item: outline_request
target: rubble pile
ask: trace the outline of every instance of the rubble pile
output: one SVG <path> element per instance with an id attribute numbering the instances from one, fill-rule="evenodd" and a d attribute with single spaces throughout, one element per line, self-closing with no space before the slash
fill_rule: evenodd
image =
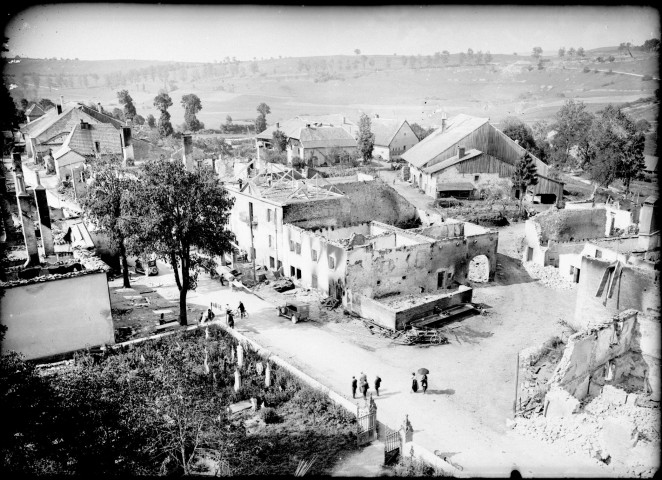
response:
<path id="1" fill-rule="evenodd" d="M 659 404 L 655 404 L 654 409 L 637 405 L 638 396 L 607 385 L 604 393 L 591 401 L 580 413 L 559 417 L 536 415 L 530 418 L 518 418 L 513 428 L 518 433 L 561 446 L 570 454 L 582 453 L 601 463 L 607 464 L 618 476 L 633 477 L 651 477 L 659 467 L 660 431 L 660 413 Z M 613 443 L 621 444 L 614 448 Z"/>
<path id="2" fill-rule="evenodd" d="M 523 262 L 523 266 L 527 272 L 531 277 L 539 280 L 544 285 L 548 287 L 560 290 L 569 290 L 575 288 L 576 284 L 565 278 L 560 274 L 558 269 L 552 266 L 547 266 L 543 267 L 533 262 Z"/>

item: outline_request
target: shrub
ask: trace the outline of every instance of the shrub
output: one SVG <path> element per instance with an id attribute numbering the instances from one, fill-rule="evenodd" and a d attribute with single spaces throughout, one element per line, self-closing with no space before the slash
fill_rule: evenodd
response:
<path id="1" fill-rule="evenodd" d="M 266 407 L 261 409 L 259 414 L 261 419 L 267 424 L 271 424 L 278 423 L 282 420 L 274 408 Z"/>
<path id="2" fill-rule="evenodd" d="M 414 457 L 405 457 L 401 456 L 400 459 L 394 468 L 393 472 L 395 476 L 411 477 L 432 476 L 445 476 L 443 471 L 428 464 L 421 460 Z"/>

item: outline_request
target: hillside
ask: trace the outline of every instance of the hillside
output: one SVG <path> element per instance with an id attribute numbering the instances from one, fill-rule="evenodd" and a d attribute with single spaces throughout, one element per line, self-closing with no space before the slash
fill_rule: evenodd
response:
<path id="1" fill-rule="evenodd" d="M 652 96 L 659 86 L 658 55 L 634 51 L 635 58 L 619 52 L 616 46 L 587 51 L 585 58 L 542 57 L 542 70 L 531 56 L 494 54 L 486 64 L 486 56 L 458 54 L 428 56 L 364 55 L 265 59 L 248 62 L 236 62 L 228 58 L 216 63 L 177 63 L 123 60 L 109 61 L 89 61 L 42 59 L 25 59 L 7 65 L 8 82 L 17 86 L 11 91 L 15 99 L 49 98 L 57 102 L 61 94 L 66 101 L 101 102 L 107 110 L 118 107 L 116 91 L 128 89 L 141 115 L 158 115 L 152 104 L 154 96 L 163 88 L 168 88 L 174 104 L 170 111 L 175 124 L 183 123 L 183 109 L 178 102 L 183 94 L 194 93 L 202 99 L 203 109 L 197 117 L 210 128 L 218 128 L 228 114 L 235 120 L 252 120 L 256 115 L 255 106 L 264 101 L 272 108 L 267 122 L 281 121 L 299 114 L 339 113 L 356 120 L 361 112 L 376 113 L 386 117 L 400 117 L 425 125 L 439 124 L 439 111 L 444 110 L 451 116 L 459 112 L 491 118 L 496 124 L 506 115 L 516 115 L 528 122 L 550 119 L 568 97 L 583 101 L 594 111 L 609 103 L 625 103 Z M 634 117 L 657 122 L 658 106 L 651 102 L 643 102 L 630 109 Z M 644 74 L 656 79 L 643 81 Z"/>

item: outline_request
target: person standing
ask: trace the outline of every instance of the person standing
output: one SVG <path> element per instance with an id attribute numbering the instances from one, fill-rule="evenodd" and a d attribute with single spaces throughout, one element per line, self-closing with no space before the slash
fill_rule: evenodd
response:
<path id="1" fill-rule="evenodd" d="M 357 381 L 355 377 L 353 375 L 352 380 L 352 393 L 354 399 L 357 389 Z"/>
<path id="2" fill-rule="evenodd" d="M 377 396 L 379 396 L 379 389 L 381 385 L 381 378 L 378 376 L 376 376 L 374 383 L 374 385 Z"/>
<path id="3" fill-rule="evenodd" d="M 242 301 L 240 301 L 239 304 L 238 309 L 240 313 L 240 318 L 244 318 L 246 315 L 246 311 Z"/>
<path id="4" fill-rule="evenodd" d="M 421 385 L 423 392 L 424 395 L 426 391 L 428 386 L 428 384 L 427 375 L 425 374 L 424 373 L 421 379 Z"/>
<path id="5" fill-rule="evenodd" d="M 362 383 L 367 383 L 367 377 L 365 373 L 363 372 L 362 371 L 359 379 L 359 383 L 362 385 L 364 384 Z"/>
<path id="6" fill-rule="evenodd" d="M 364 400 L 368 399 L 367 398 L 367 394 L 369 387 L 367 380 L 365 382 L 361 384 L 361 389 Z"/>
<path id="7" fill-rule="evenodd" d="M 412 386 L 411 388 L 413 393 L 416 393 L 418 390 L 418 382 L 415 373 L 412 373 Z"/>
<path id="8" fill-rule="evenodd" d="M 228 327 L 233 328 L 234 328 L 234 319 L 232 311 L 229 307 L 229 305 L 227 305 L 226 314 L 226 320 Z"/>

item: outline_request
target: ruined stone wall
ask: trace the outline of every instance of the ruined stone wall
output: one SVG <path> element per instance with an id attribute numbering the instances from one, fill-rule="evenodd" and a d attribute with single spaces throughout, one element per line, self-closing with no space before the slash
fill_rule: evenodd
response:
<path id="1" fill-rule="evenodd" d="M 24 354 L 27 360 L 42 358 L 62 354 L 92 346 L 114 343 L 114 333 L 106 272 L 99 272 L 84 275 L 6 288 L 0 302 L 0 322 L 8 328 L 2 347 L 3 354 L 10 350 L 14 350 Z"/>
<path id="2" fill-rule="evenodd" d="M 574 319 L 571 323 L 575 329 L 583 329 L 595 322 L 601 322 L 626 309 L 633 309 L 648 314 L 660 314 L 659 272 L 651 269 L 645 269 L 627 265 L 623 266 L 620 284 L 620 295 L 617 282 L 612 298 L 607 298 L 606 305 L 602 305 L 606 295 L 606 291 L 598 298 L 596 294 L 605 270 L 611 262 L 586 256 L 581 260 L 580 275 L 577 290 L 577 298 Z"/>
<path id="3" fill-rule="evenodd" d="M 443 238 L 464 237 L 464 223 L 457 223 L 447 223 L 414 229 L 416 232 L 420 234 L 437 238 Z"/>
<path id="4" fill-rule="evenodd" d="M 346 225 L 372 221 L 377 221 L 392 225 L 398 225 L 412 220 L 417 217 L 416 208 L 412 205 L 394 189 L 381 181 L 373 181 L 369 182 L 358 182 L 334 185 L 345 194 L 344 202 L 348 205 L 342 214 L 337 225 Z"/>
<path id="5" fill-rule="evenodd" d="M 581 400 L 587 396 L 595 396 L 600 394 L 602 387 L 606 384 L 617 385 L 623 383 L 644 389 L 648 372 L 648 368 L 642 357 L 640 343 L 641 338 L 636 311 L 628 310 L 619 315 L 613 322 L 578 332 L 569 338 L 562 358 L 548 383 L 550 387 L 555 385 L 562 388 L 574 397 Z"/>
<path id="6" fill-rule="evenodd" d="M 577 210 L 554 210 L 543 211 L 531 220 L 541 226 L 541 237 L 540 241 L 542 245 L 546 245 L 548 240 L 552 240 L 558 242 L 568 242 L 593 239 L 604 237 L 607 217 L 605 209 Z"/>
<path id="7" fill-rule="evenodd" d="M 409 308 L 405 310 L 401 310 L 396 313 L 396 329 L 403 329 L 406 325 L 412 321 L 426 316 L 432 314 L 436 307 L 443 309 L 462 303 L 468 303 L 472 301 L 472 297 L 473 289 L 461 285 L 458 289 L 432 301 L 420 304 Z"/>

